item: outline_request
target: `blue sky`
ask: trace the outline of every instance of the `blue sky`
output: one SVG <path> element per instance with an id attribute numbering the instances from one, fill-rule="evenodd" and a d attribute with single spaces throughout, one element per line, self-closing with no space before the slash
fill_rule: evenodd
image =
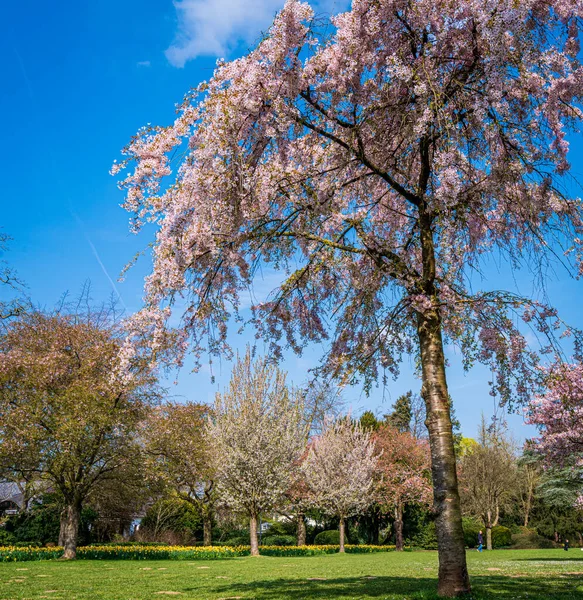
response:
<path id="1" fill-rule="evenodd" d="M 143 275 L 148 272 L 148 260 L 143 260 L 122 283 L 116 281 L 125 263 L 148 241 L 128 233 L 128 216 L 119 206 L 123 198 L 108 170 L 132 134 L 145 123 L 166 124 L 173 119 L 175 105 L 189 88 L 210 77 L 217 57 L 234 58 L 256 40 L 282 2 L 277 0 L 188 0 L 176 5 L 169 0 L 101 0 L 97 2 L 33 2 L 4 4 L 0 30 L 0 112 L 3 121 L 0 160 L 2 179 L 0 228 L 15 238 L 6 257 L 26 282 L 34 302 L 51 308 L 64 291 L 77 292 L 86 280 L 91 280 L 94 300 L 104 300 L 115 290 L 130 313 L 140 308 Z M 448 381 L 465 435 L 474 435 L 481 411 L 490 416 L 496 404 L 488 393 L 489 372 L 481 367 L 464 376 L 454 355 Z M 412 389 L 418 392 L 419 384 L 406 364 L 401 379 L 365 398 L 359 388 L 348 389 L 345 395 L 356 413 L 368 408 L 383 414 L 400 393 Z M 212 385 L 207 371 L 195 375 L 183 370 L 171 393 L 197 401 L 211 401 L 215 390 L 228 380 L 229 363 L 216 365 L 217 384 Z M 577 298 L 583 285 L 559 274 L 551 280 L 550 295 L 567 319 L 581 327 L 583 323 Z M 304 381 L 308 368 L 316 363 L 319 349 L 314 347 L 301 358 L 290 356 L 284 365 L 295 384 Z M 319 11 L 332 12 L 345 7 L 343 0 L 320 0 Z M 508 420 L 518 439 L 530 433 L 517 415 Z M 574 157 L 575 173 L 580 169 L 581 145 L 577 140 Z M 234 346 L 242 348 L 250 336 L 233 337 Z M 502 276 L 492 268 L 493 279 Z M 527 275 L 521 286 L 529 287 Z"/>

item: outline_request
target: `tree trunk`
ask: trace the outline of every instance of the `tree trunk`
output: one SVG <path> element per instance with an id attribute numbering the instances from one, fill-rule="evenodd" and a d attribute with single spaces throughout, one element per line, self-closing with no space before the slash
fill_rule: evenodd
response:
<path id="1" fill-rule="evenodd" d="M 399 503 L 395 508 L 394 514 L 395 518 L 395 551 L 403 551 L 404 546 L 403 539 L 403 512 L 402 507 Z"/>
<path id="2" fill-rule="evenodd" d="M 340 518 L 339 529 L 339 552 L 344 554 L 345 550 L 345 519 L 342 515 Z"/>
<path id="3" fill-rule="evenodd" d="M 80 517 L 81 508 L 80 504 L 74 502 L 66 505 L 61 515 L 59 538 L 59 545 L 63 547 L 63 554 L 61 558 L 66 559 L 76 559 L 77 540 Z"/>
<path id="4" fill-rule="evenodd" d="M 492 527 L 490 524 L 486 526 L 486 542 L 487 542 L 486 546 L 487 550 L 492 550 Z"/>
<path id="5" fill-rule="evenodd" d="M 251 556 L 259 556 L 259 548 L 257 532 L 258 526 L 258 517 L 255 513 L 250 516 L 250 544 L 251 548 L 250 550 Z"/>
<path id="6" fill-rule="evenodd" d="M 372 538 L 371 542 L 374 546 L 379 544 L 380 530 L 380 518 L 377 510 L 375 510 L 372 520 Z"/>
<path id="7" fill-rule="evenodd" d="M 533 493 L 533 485 L 529 480 L 529 484 L 528 488 L 526 501 L 525 506 L 524 523 L 524 527 L 528 527 L 530 513 Z"/>
<path id="8" fill-rule="evenodd" d="M 212 546 L 212 518 L 207 514 L 203 514 L 203 542 L 204 546 Z"/>
<path id="9" fill-rule="evenodd" d="M 302 513 L 298 513 L 297 518 L 297 545 L 302 546 L 306 545 L 306 530 L 305 515 Z"/>
<path id="10" fill-rule="evenodd" d="M 431 455 L 434 498 L 434 509 L 436 513 L 436 531 L 438 544 L 439 572 L 438 595 L 452 597 L 469 593 L 471 588 L 467 569 L 460 500 L 459 496 L 452 428 L 445 370 L 445 361 L 441 331 L 441 321 L 438 312 L 431 310 L 424 313 L 419 313 L 417 326 L 421 355 L 422 377 L 422 395 L 426 404 L 427 419 L 426 423 L 429 433 Z M 427 243 L 432 244 L 432 240 L 423 239 L 424 247 Z"/>

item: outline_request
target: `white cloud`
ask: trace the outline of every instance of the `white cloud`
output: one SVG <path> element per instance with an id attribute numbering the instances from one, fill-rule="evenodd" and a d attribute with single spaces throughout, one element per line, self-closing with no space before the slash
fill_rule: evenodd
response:
<path id="1" fill-rule="evenodd" d="M 168 60 L 174 67 L 183 67 L 186 62 L 199 56 L 227 57 L 241 43 L 251 44 L 257 40 L 262 31 L 267 30 L 277 11 L 283 7 L 284 0 L 175 0 L 174 4 L 177 12 L 178 28 L 175 40 L 165 53 Z M 350 0 L 321 0 L 313 4 L 317 12 L 334 13 L 347 8 Z"/>
<path id="2" fill-rule="evenodd" d="M 144 61 L 141 61 L 137 62 L 137 66 L 140 67 L 149 67 L 151 66 L 151 62 L 148 60 Z"/>

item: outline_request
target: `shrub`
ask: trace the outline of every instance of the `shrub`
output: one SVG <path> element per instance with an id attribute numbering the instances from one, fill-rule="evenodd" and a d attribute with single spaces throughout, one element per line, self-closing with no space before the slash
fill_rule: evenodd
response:
<path id="1" fill-rule="evenodd" d="M 492 528 L 492 547 L 495 548 L 509 547 L 512 543 L 512 535 L 510 529 L 506 527 L 502 526 L 496 526 Z"/>
<path id="2" fill-rule="evenodd" d="M 512 548 L 517 549 L 549 549 L 558 546 L 554 542 L 538 534 L 536 530 L 520 526 L 518 532 L 518 533 L 512 535 Z"/>
<path id="3" fill-rule="evenodd" d="M 0 528 L 0 544 L 1 546 L 5 546 L 12 545 L 16 539 L 14 535 L 10 532 L 9 532 L 4 529 Z"/>
<path id="4" fill-rule="evenodd" d="M 340 541 L 340 534 L 338 530 L 327 530 L 319 533 L 315 536 L 314 541 L 314 545 L 339 545 Z"/>
<path id="5" fill-rule="evenodd" d="M 231 546 L 248 545 L 249 545 L 249 535 L 245 536 L 238 536 L 228 537 L 223 543 L 223 545 Z"/>
<path id="6" fill-rule="evenodd" d="M 290 546 L 294 545 L 296 541 L 294 536 L 286 535 L 269 535 L 262 538 L 262 544 L 266 546 Z"/>
<path id="7" fill-rule="evenodd" d="M 477 542 L 478 536 L 479 531 L 483 529 L 482 525 L 474 519 L 469 517 L 465 517 L 462 519 L 462 523 L 464 535 L 464 540 L 466 547 L 473 548 L 477 546 Z"/>
<path id="8" fill-rule="evenodd" d="M 192 541 L 201 530 L 202 524 L 199 512 L 194 505 L 178 497 L 170 497 L 158 501 L 151 506 L 142 520 L 139 532 L 141 537 L 154 539 L 147 540 L 154 542 L 163 540 L 183 543 Z"/>
<path id="9" fill-rule="evenodd" d="M 430 521 L 425 524 L 415 536 L 411 539 L 410 543 L 412 546 L 421 548 L 427 550 L 437 550 L 437 539 L 435 522 Z"/>

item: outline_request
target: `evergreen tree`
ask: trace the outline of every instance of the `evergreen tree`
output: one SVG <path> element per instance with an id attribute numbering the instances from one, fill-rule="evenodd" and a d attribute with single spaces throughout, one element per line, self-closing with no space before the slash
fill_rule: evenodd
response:
<path id="1" fill-rule="evenodd" d="M 412 410 L 412 404 L 413 392 L 409 390 L 408 392 L 398 397 L 393 407 L 393 411 L 387 416 L 387 423 L 402 433 L 405 432 L 410 432 L 411 428 Z"/>

